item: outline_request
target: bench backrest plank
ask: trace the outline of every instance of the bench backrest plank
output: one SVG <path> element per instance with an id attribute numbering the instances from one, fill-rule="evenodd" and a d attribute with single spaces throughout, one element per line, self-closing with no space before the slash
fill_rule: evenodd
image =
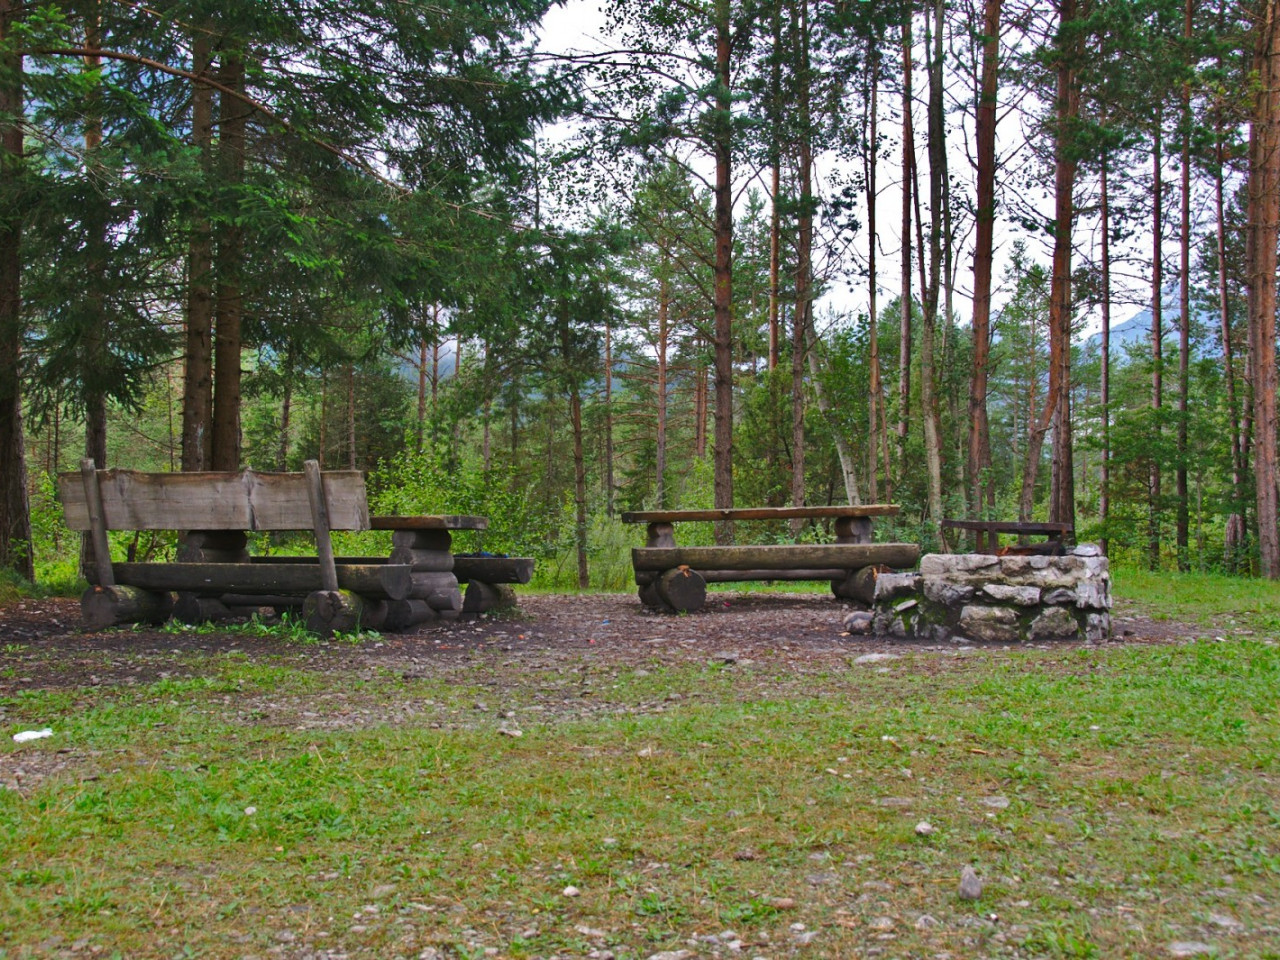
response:
<path id="1" fill-rule="evenodd" d="M 856 517 L 891 516 L 898 514 L 900 506 L 893 504 L 867 504 L 863 505 L 838 505 L 795 507 L 771 507 L 641 511 L 626 512 L 621 515 L 625 523 L 742 520 L 821 519 Z"/>
<path id="2" fill-rule="evenodd" d="M 313 530 L 315 526 L 304 473 L 212 472 L 161 474 L 122 470 L 106 470 L 97 472 L 105 528 L 119 530 L 234 530 L 257 531 Z M 327 471 L 322 475 L 330 530 L 369 530 L 370 526 L 364 477 L 360 471 Z M 72 530 L 91 530 L 90 514 L 81 473 L 61 473 L 57 479 L 67 525 Z"/>

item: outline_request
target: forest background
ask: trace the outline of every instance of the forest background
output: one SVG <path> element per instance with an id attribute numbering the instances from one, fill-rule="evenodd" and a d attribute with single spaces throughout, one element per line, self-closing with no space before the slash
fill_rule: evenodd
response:
<path id="1" fill-rule="evenodd" d="M 537 556 L 542 584 L 622 588 L 629 573 L 622 508 L 894 501 L 904 512 L 883 534 L 943 549 L 942 517 L 1041 518 L 1070 522 L 1122 564 L 1279 575 L 1275 409 L 1276 246 L 1280 211 L 1280 0 L 968 0 L 926 3 L 799 0 L 604 0 L 604 42 L 580 52 L 538 43 L 547 0 L 187 2 L 0 2 L 0 568 L 56 586 L 77 579 L 77 543 L 62 526 L 51 477 L 89 455 L 100 465 L 155 470 L 297 469 L 303 459 L 368 471 L 375 510 L 484 513 L 493 523 L 478 548 Z M 121 554 L 160 555 L 173 544 L 162 537 L 119 540 Z M 816 526 L 749 533 L 822 540 L 831 533 Z"/>

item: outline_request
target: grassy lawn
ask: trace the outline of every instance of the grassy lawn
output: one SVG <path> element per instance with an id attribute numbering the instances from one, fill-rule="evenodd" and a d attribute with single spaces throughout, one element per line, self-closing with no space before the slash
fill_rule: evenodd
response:
<path id="1" fill-rule="evenodd" d="M 696 957 L 1169 956 L 1171 943 L 1202 942 L 1219 956 L 1280 957 L 1279 648 L 1267 638 L 1189 645 L 907 654 L 871 664 L 840 657 L 797 688 L 769 661 L 618 668 L 597 695 L 613 707 L 588 720 L 539 715 L 535 680 L 505 692 L 506 719 L 476 712 L 484 665 L 472 685 L 370 670 L 336 678 L 228 653 L 203 662 L 201 677 L 140 685 L 32 692 L 0 698 L 6 767 L 69 755 L 77 762 L 29 793 L 0 790 L 0 956 L 579 957 L 642 957 L 681 949 Z M 956 894 L 963 865 L 974 864 L 986 887 L 976 903 Z M 17 746 L 7 733 L 48 724 L 55 737 Z M 413 707 L 392 724 L 375 719 L 388 704 Z"/>

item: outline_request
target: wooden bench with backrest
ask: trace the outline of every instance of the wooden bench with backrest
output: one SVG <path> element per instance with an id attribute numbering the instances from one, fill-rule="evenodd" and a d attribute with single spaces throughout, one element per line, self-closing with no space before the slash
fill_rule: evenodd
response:
<path id="1" fill-rule="evenodd" d="M 703 607 L 707 583 L 788 580 L 829 580 L 835 597 L 869 603 L 873 597 L 875 576 L 879 569 L 912 567 L 919 560 L 919 545 L 902 543 L 873 543 L 872 518 L 896 515 L 899 507 L 889 504 L 872 505 L 648 511 L 623 513 L 623 522 L 648 523 L 646 547 L 632 549 L 633 566 L 641 600 L 652 608 L 688 612 Z M 836 543 L 824 544 L 725 545 L 682 547 L 676 545 L 673 525 L 681 521 L 834 519 Z"/>
<path id="2" fill-rule="evenodd" d="M 87 459 L 78 473 L 59 475 L 59 488 L 68 527 L 89 533 L 92 546 L 92 584 L 81 599 L 86 625 L 93 629 L 126 622 L 159 622 L 175 611 L 171 592 L 178 592 L 178 614 L 188 620 L 214 619 L 237 607 L 300 606 L 309 629 L 322 634 L 359 628 L 404 629 L 433 616 L 461 611 L 462 601 L 449 550 L 451 529 L 483 529 L 488 521 L 479 517 L 369 517 L 363 473 L 356 471 L 321 471 L 317 462 L 308 460 L 302 473 L 151 473 L 98 469 Z M 182 532 L 175 562 L 111 563 L 108 530 L 176 530 Z M 314 557 L 249 557 L 246 538 L 249 532 L 311 530 L 317 551 Z M 335 558 L 331 530 L 393 530 L 392 557 Z"/>

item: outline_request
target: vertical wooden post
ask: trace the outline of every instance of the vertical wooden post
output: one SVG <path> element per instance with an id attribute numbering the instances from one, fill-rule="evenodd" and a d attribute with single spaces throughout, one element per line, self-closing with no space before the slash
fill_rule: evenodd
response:
<path id="1" fill-rule="evenodd" d="M 330 535 L 329 517 L 322 476 L 318 461 L 306 460 L 304 467 L 321 574 L 322 586 L 325 591 L 335 591 L 339 589 L 334 555 Z"/>
<path id="2" fill-rule="evenodd" d="M 115 585 L 103 508 L 95 461 L 91 458 L 86 458 L 81 461 L 82 479 L 90 522 L 90 535 L 98 581 L 98 586 L 109 587 Z"/>

